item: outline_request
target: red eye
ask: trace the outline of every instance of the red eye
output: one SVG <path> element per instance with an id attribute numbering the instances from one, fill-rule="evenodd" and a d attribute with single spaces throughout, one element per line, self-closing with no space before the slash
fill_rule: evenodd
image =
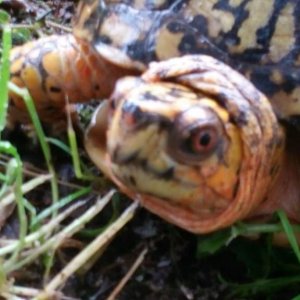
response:
<path id="1" fill-rule="evenodd" d="M 184 130 L 184 132 L 176 132 L 176 136 L 173 135 L 169 142 L 169 153 L 177 160 L 186 164 L 189 163 L 197 163 L 203 160 L 212 155 L 220 143 L 220 133 L 215 126 L 211 125 L 206 125 L 187 130 Z"/>
<path id="2" fill-rule="evenodd" d="M 172 158 L 181 163 L 186 164 L 198 164 L 220 150 L 218 150 L 219 147 L 222 152 L 223 142 L 223 127 L 221 122 L 214 112 L 209 109 L 197 106 L 185 111 L 178 116 L 175 120 L 173 127 L 172 127 L 168 137 L 168 152 Z"/>
<path id="3" fill-rule="evenodd" d="M 196 153 L 194 154 L 200 153 L 198 154 L 203 153 L 203 154 L 208 153 L 214 149 L 217 143 L 217 135 L 215 130 L 211 128 L 203 128 L 198 131 L 190 136 L 190 137 L 186 142 L 190 145 L 189 149 L 191 153 Z"/>

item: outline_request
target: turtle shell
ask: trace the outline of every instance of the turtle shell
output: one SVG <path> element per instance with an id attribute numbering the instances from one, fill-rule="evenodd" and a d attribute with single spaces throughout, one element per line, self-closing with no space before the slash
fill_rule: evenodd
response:
<path id="1" fill-rule="evenodd" d="M 272 0 L 266 1 L 254 0 L 250 1 L 234 0 L 179 0 L 175 1 L 167 0 L 107 0 L 87 0 L 80 3 L 78 11 L 74 21 L 74 33 L 77 38 L 91 43 L 94 47 L 103 57 L 120 66 L 142 70 L 152 61 L 158 61 L 187 54 L 206 54 L 214 57 L 224 62 L 245 75 L 261 91 L 269 97 L 276 112 L 279 117 L 287 118 L 300 113 L 300 23 L 299 19 L 300 9 L 300 0 Z"/>

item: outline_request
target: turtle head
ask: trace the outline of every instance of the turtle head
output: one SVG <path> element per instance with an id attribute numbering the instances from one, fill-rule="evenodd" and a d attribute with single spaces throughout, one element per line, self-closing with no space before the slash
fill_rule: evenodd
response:
<path id="1" fill-rule="evenodd" d="M 244 217 L 263 201 L 268 188 L 275 178 L 279 168 L 283 143 L 283 135 L 268 101 L 243 77 L 219 62 L 206 56 L 189 56 L 151 65 L 150 69 L 140 78 L 127 77 L 119 81 L 109 102 L 102 105 L 95 114 L 86 135 L 86 147 L 92 159 L 117 185 L 120 189 L 132 198 L 141 202 L 145 207 L 169 221 L 192 232 L 207 232 L 227 226 Z"/>

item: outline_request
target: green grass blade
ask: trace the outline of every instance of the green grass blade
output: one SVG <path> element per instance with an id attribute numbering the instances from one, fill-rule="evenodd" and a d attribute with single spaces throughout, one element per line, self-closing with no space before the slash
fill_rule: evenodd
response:
<path id="1" fill-rule="evenodd" d="M 48 143 L 49 143 L 56 146 L 57 147 L 66 153 L 71 156 L 71 151 L 69 147 L 63 142 L 62 141 L 55 138 L 49 137 L 46 138 L 46 139 Z"/>
<path id="2" fill-rule="evenodd" d="M 2 291 L 7 284 L 7 281 L 5 271 L 4 271 L 1 259 L 0 260 L 0 291 Z"/>
<path id="3" fill-rule="evenodd" d="M 236 295 L 248 296 L 251 295 L 257 295 L 258 293 L 262 293 L 267 294 L 271 292 L 274 293 L 282 288 L 287 287 L 293 285 L 300 284 L 300 276 L 296 276 L 292 277 L 284 277 L 272 279 L 263 279 L 255 281 L 256 282 L 235 285 L 233 291 L 227 296 L 230 298 Z"/>
<path id="4" fill-rule="evenodd" d="M 10 64 L 9 55 L 12 43 L 11 38 L 11 30 L 9 26 L 5 25 L 4 27 L 3 25 L 3 45 L 2 60 L 0 84 L 0 133 L 2 132 L 5 126 L 6 122 L 6 118 L 8 103 L 8 83 L 10 75 Z"/>
<path id="5" fill-rule="evenodd" d="M 88 167 L 80 160 L 75 133 L 73 129 L 71 129 L 68 136 L 70 147 L 68 146 L 63 142 L 55 138 L 49 137 L 45 139 L 51 144 L 57 147 L 69 155 L 72 159 L 74 170 L 76 177 L 81 179 L 90 181 L 94 181 L 94 176 L 88 172 Z"/>
<path id="6" fill-rule="evenodd" d="M 19 221 L 20 223 L 20 227 L 19 238 L 20 242 L 19 246 L 13 254 L 10 261 L 14 261 L 17 257 L 20 250 L 23 246 L 25 237 L 27 232 L 27 227 L 28 227 L 24 204 L 23 199 L 22 190 L 21 185 L 22 187 L 22 167 L 23 165 L 17 150 L 14 146 L 8 142 L 2 141 L 0 143 L 0 152 L 8 154 L 14 157 L 15 160 L 16 176 L 14 187 L 15 197 L 17 205 Z"/>
<path id="7" fill-rule="evenodd" d="M 285 213 L 281 210 L 280 209 L 277 213 L 281 222 L 282 226 L 290 244 L 300 264 L 300 253 L 298 243 L 294 233 L 294 231 Z"/>
<path id="8" fill-rule="evenodd" d="M 43 210 L 40 214 L 35 217 L 32 221 L 31 227 L 33 228 L 34 227 L 44 219 L 51 215 L 54 212 L 52 211 L 56 211 L 61 208 L 78 198 L 82 196 L 91 192 L 91 188 L 89 187 L 85 188 L 83 188 L 64 198 L 63 198 L 59 201 L 48 208 Z"/>
<path id="9" fill-rule="evenodd" d="M 58 189 L 58 185 L 56 173 L 52 164 L 51 153 L 49 145 L 46 140 L 45 134 L 40 121 L 35 107 L 32 99 L 27 89 L 21 88 L 12 83 L 9 83 L 9 88 L 15 93 L 22 97 L 29 113 L 40 143 L 49 172 L 52 175 L 51 180 L 51 186 L 53 203 L 58 202 L 59 194 Z M 57 212 L 53 212 L 54 216 Z"/>
<path id="10" fill-rule="evenodd" d="M 70 125 L 69 124 L 67 132 L 71 150 L 71 155 L 73 163 L 75 174 L 77 178 L 83 178 L 83 174 L 80 165 L 80 158 L 79 156 L 77 142 L 75 133 L 73 127 Z"/>

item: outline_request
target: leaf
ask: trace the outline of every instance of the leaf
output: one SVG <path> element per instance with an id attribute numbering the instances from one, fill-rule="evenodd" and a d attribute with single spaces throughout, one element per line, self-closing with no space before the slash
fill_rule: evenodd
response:
<path id="1" fill-rule="evenodd" d="M 201 236 L 198 241 L 197 248 L 197 252 L 196 254 L 198 258 L 203 257 L 214 254 L 218 251 L 223 247 L 226 246 L 231 234 L 230 230 L 223 230 L 211 234 L 206 236 Z"/>
<path id="2" fill-rule="evenodd" d="M 0 25 L 9 23 L 10 19 L 10 15 L 5 11 L 1 9 L 0 10 Z"/>

